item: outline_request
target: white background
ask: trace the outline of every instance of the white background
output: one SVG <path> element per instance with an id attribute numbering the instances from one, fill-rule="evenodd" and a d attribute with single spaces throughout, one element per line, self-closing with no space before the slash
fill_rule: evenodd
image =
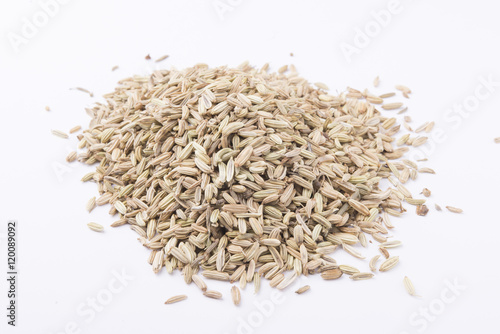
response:
<path id="1" fill-rule="evenodd" d="M 500 135 L 499 120 L 500 86 L 485 87 L 481 80 L 500 82 L 500 60 L 498 7 L 492 0 L 460 1 L 401 0 L 382 28 L 372 14 L 387 9 L 390 1 L 265 1 L 261 0 L 181 1 L 119 1 L 75 0 L 60 5 L 56 13 L 39 30 L 16 47 L 8 39 L 15 35 L 22 36 L 22 27 L 43 11 L 38 1 L 0 1 L 0 79 L 1 109 L 0 220 L 3 237 L 0 241 L 0 332 L 5 333 L 265 333 L 279 332 L 298 333 L 447 333 L 494 332 L 498 321 L 500 292 L 498 263 L 500 146 L 492 141 Z M 137 236 L 126 227 L 112 229 L 107 207 L 100 207 L 90 214 L 85 211 L 86 200 L 98 194 L 94 184 L 83 184 L 78 180 L 92 168 L 64 162 L 67 154 L 77 146 L 74 134 L 68 141 L 51 135 L 51 128 L 66 131 L 76 125 L 86 126 L 89 120 L 84 110 L 112 90 L 119 79 L 135 74 L 146 74 L 157 68 L 183 68 L 198 63 L 236 66 L 246 59 L 258 67 L 269 61 L 274 70 L 285 64 L 295 63 L 301 75 L 312 82 L 323 81 L 336 93 L 349 86 L 384 93 L 394 90 L 394 84 L 407 84 L 413 91 L 410 101 L 398 96 L 408 105 L 413 127 L 434 119 L 439 136 L 429 141 L 435 145 L 421 147 L 430 160 L 420 165 L 436 169 L 437 175 L 425 174 L 407 185 L 416 196 L 424 186 L 432 190 L 427 217 L 417 217 L 411 205 L 403 218 L 391 219 L 396 227 L 390 234 L 405 244 L 391 253 L 401 257 L 401 263 L 393 270 L 368 281 L 353 282 L 346 277 L 329 283 L 316 276 L 302 279 L 272 302 L 272 291 L 265 281 L 260 295 L 254 296 L 252 284 L 242 293 L 242 306 L 234 307 L 230 301 L 229 284 L 209 282 L 209 287 L 223 292 L 223 301 L 205 299 L 194 285 L 187 287 L 179 273 L 154 275 L 146 260 L 149 253 L 136 240 Z M 19 220 L 19 272 L 18 327 L 6 326 L 5 228 L 8 219 Z M 93 318 L 87 301 L 105 295 L 114 273 L 124 271 L 132 277 Z M 377 248 L 373 245 L 361 251 L 368 257 L 364 262 L 345 255 L 339 250 L 333 255 L 339 263 L 355 265 L 365 271 Z M 410 297 L 403 288 L 403 276 L 411 277 L 421 298 Z M 462 207 L 463 215 L 436 211 L 433 203 Z M 169 296 L 187 293 L 189 300 L 173 305 L 162 304 Z M 91 231 L 85 225 L 92 220 L 106 226 L 102 235 Z M 143 59 L 149 53 L 154 59 L 168 53 L 171 57 L 159 64 Z M 311 291 L 299 296 L 292 292 L 302 285 L 311 284 Z M 340 48 L 349 44 L 358 52 L 347 58 Z M 366 27 L 370 29 L 368 41 L 354 40 Z M 80 86 L 93 91 L 95 98 L 69 88 Z M 459 116 L 452 108 L 469 103 L 468 111 Z M 213 4 L 231 6 L 225 13 L 218 13 Z M 453 293 L 445 281 L 459 283 L 460 289 Z M 262 313 L 254 302 L 273 305 Z M 381 86 L 374 90 L 372 80 L 380 74 Z"/>

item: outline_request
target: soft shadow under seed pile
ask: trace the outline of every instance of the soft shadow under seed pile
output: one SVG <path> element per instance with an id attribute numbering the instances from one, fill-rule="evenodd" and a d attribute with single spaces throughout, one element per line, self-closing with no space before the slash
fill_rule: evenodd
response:
<path id="1" fill-rule="evenodd" d="M 400 129 L 394 117 L 383 116 L 375 105 L 379 105 L 390 114 L 403 104 L 384 104 L 384 98 L 352 89 L 338 96 L 328 94 L 322 83 L 315 88 L 291 69 L 284 68 L 278 73 L 268 73 L 267 68 L 257 70 L 244 64 L 237 68 L 197 66 L 183 70 L 159 70 L 148 76 L 138 76 L 123 80 L 114 92 L 105 96 L 107 102 L 87 110 L 93 120 L 81 137 L 79 148 L 88 150 L 78 155 L 78 161 L 98 165 L 95 171 L 86 175 L 82 180 L 96 182 L 100 195 L 90 206 L 112 204 L 110 214 L 120 216 L 112 226 L 128 225 L 140 235 L 139 241 L 152 251 L 149 260 L 155 271 L 181 269 L 186 283 L 195 282 L 210 298 L 220 298 L 219 292 L 209 291 L 198 273 L 207 278 L 234 282 L 239 280 L 242 287 L 253 280 L 258 291 L 261 276 L 271 281 L 271 285 L 283 290 L 302 274 L 320 273 L 324 279 L 337 279 L 345 273 L 355 280 L 372 278 L 373 274 L 345 265 L 338 265 L 330 255 L 340 248 L 357 258 L 364 258 L 357 245 L 367 246 L 367 234 L 380 244 L 381 251 L 388 259 L 382 263 L 381 272 L 393 268 L 399 260 L 398 256 L 390 257 L 387 249 L 398 246 L 400 242 L 387 240 L 388 214 L 398 216 L 403 212 L 402 201 L 421 206 L 426 200 L 414 198 L 402 184 L 417 177 L 417 164 L 407 160 L 389 162 L 402 157 L 413 141 L 408 135 L 397 146 L 393 137 Z M 382 178 L 388 178 L 394 188 L 381 189 L 377 186 Z M 239 292 L 233 290 L 233 299 L 239 304 Z M 377 257 L 369 263 L 374 272 Z"/>

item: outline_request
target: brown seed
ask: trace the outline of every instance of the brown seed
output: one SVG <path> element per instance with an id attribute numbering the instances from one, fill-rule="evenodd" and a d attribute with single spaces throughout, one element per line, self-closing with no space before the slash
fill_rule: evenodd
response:
<path id="1" fill-rule="evenodd" d="M 429 189 L 425 188 L 424 188 L 421 193 L 426 197 L 429 197 L 431 195 L 431 191 Z"/>
<path id="2" fill-rule="evenodd" d="M 416 211 L 417 215 L 422 216 L 426 216 L 429 210 L 428 207 L 424 204 L 417 206 Z"/>
<path id="3" fill-rule="evenodd" d="M 300 294 L 301 294 L 309 290 L 310 290 L 310 286 L 308 285 L 306 285 L 300 288 L 296 291 L 295 292 L 295 293 Z"/>
<path id="4" fill-rule="evenodd" d="M 387 259 L 391 256 L 390 255 L 387 249 L 382 247 L 380 248 L 379 249 L 379 250 L 386 259 Z"/>
<path id="5" fill-rule="evenodd" d="M 340 269 L 330 269 L 332 270 L 328 270 L 321 273 L 321 277 L 326 280 L 330 280 L 337 279 L 341 277 L 343 273 Z"/>

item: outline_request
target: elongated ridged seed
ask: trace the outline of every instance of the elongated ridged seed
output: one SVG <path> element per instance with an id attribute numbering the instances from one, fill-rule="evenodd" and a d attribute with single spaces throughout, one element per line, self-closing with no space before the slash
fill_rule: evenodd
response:
<path id="1" fill-rule="evenodd" d="M 239 288 L 236 286 L 232 286 L 231 290 L 231 294 L 233 302 L 237 307 L 240 304 L 241 300 L 241 294 Z"/>
<path id="2" fill-rule="evenodd" d="M 113 227 L 127 225 L 138 234 L 140 243 L 152 252 L 148 260 L 155 272 L 180 270 L 186 283 L 194 282 L 209 298 L 221 298 L 220 293 L 208 290 L 202 278 L 239 283 L 242 289 L 253 280 L 255 293 L 259 291 L 262 278 L 281 290 L 295 283 L 300 275 L 319 274 L 326 280 L 338 279 L 345 273 L 355 280 L 367 279 L 373 276 L 348 265 L 338 265 L 332 255 L 340 250 L 362 260 L 369 244 L 365 234 L 382 244 L 379 250 L 389 257 L 387 249 L 399 246 L 400 242 L 388 241 L 388 229 L 393 228 L 387 215 L 400 216 L 405 211 L 401 204 L 422 205 L 425 200 L 414 197 L 403 184 L 416 178 L 418 172 L 435 173 L 432 169 L 407 160 L 399 161 L 410 148 L 425 143 L 426 137 L 409 135 L 400 140 L 394 138 L 400 128 L 391 112 L 379 111 L 403 108 L 403 103 L 385 101 L 395 93 L 378 95 L 350 88 L 339 95 L 329 94 L 327 85 L 319 83 L 314 87 L 298 76 L 293 66 L 284 67 L 277 73 L 269 73 L 267 66 L 257 70 L 245 63 L 235 69 L 226 67 L 212 68 L 202 64 L 183 70 L 158 70 L 147 76 L 135 76 L 122 80 L 114 92 L 104 96 L 106 103 L 97 104 L 87 110 L 92 119 L 89 126 L 78 135 L 80 153 L 72 152 L 67 160 L 96 166 L 95 170 L 83 176 L 82 181 L 96 183 L 100 195 L 88 202 L 87 209 L 91 212 L 95 206 L 110 204 L 110 215 L 117 215 Z M 388 271 L 398 263 L 393 257 L 381 264 L 380 271 Z M 381 179 L 387 179 L 390 188 L 381 190 Z M 421 131 L 431 132 L 433 125 L 427 122 Z M 67 134 L 54 129 L 54 135 L 67 139 Z M 400 85 L 398 91 L 409 94 L 409 90 Z M 374 273 L 376 260 L 372 260 L 369 267 Z M 100 231 L 102 227 L 88 224 L 93 230 Z"/>
<path id="3" fill-rule="evenodd" d="M 166 304 L 171 304 L 179 302 L 184 300 L 188 298 L 187 297 L 186 295 L 177 295 L 179 296 L 174 296 L 168 299 L 165 303 Z"/>

